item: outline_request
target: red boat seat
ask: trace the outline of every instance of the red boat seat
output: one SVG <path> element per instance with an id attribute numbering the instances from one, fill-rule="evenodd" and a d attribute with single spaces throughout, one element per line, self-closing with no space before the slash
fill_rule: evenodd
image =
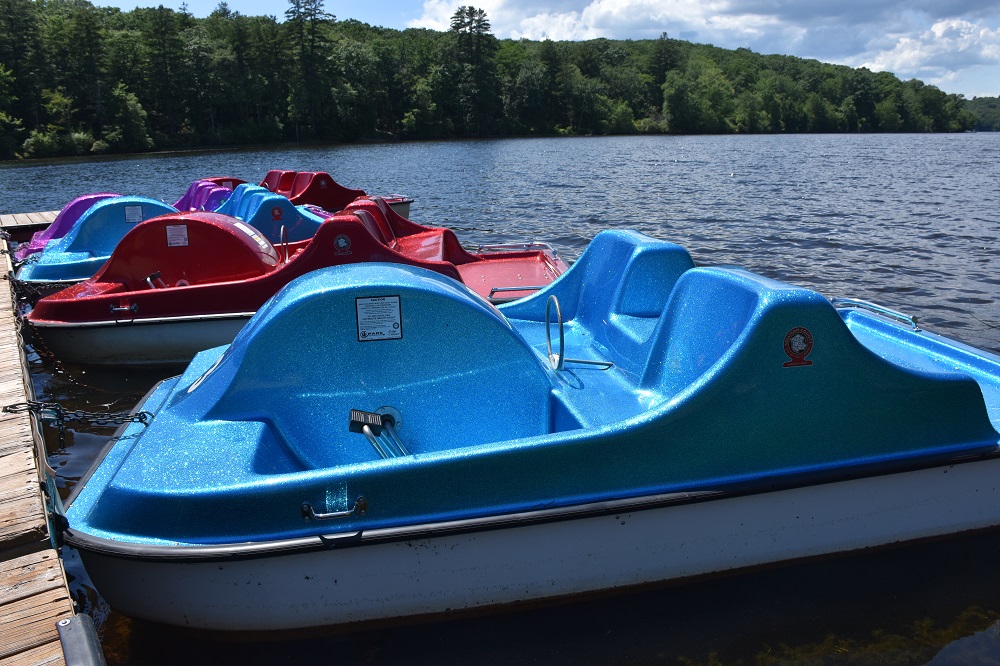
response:
<path id="1" fill-rule="evenodd" d="M 277 186 L 278 181 L 280 178 L 280 170 L 269 170 L 259 184 L 259 185 L 268 189 L 273 192 Z"/>
<path id="2" fill-rule="evenodd" d="M 281 194 L 287 194 L 291 187 L 291 183 L 296 172 L 284 170 L 270 170 L 265 176 L 260 185 L 273 192 Z"/>
<path id="3" fill-rule="evenodd" d="M 393 240 L 387 246 L 410 258 L 422 261 L 444 261 L 458 265 L 482 260 L 467 252 L 450 229 L 424 226 L 416 224 L 398 215 L 379 197 L 355 200 L 347 206 L 346 210 L 357 214 L 360 210 L 368 213 L 376 220 L 383 232 L 383 237 Z"/>
<path id="4" fill-rule="evenodd" d="M 351 212 L 372 235 L 376 240 L 390 248 L 395 244 L 395 238 L 391 236 L 391 244 L 385 235 L 382 227 L 378 223 L 375 217 L 368 210 L 356 210 Z M 389 232 L 391 235 L 391 228 Z"/>
<path id="5" fill-rule="evenodd" d="M 299 172 L 295 176 L 291 191 L 287 196 L 297 205 L 313 204 L 332 212 L 342 210 L 350 203 L 359 197 L 367 196 L 363 190 L 347 188 L 339 184 L 326 172 Z"/>
<path id="6" fill-rule="evenodd" d="M 290 198 L 294 197 L 302 193 L 308 186 L 315 173 L 313 172 L 297 172 L 292 178 L 292 183 L 289 188 L 287 196 Z"/>

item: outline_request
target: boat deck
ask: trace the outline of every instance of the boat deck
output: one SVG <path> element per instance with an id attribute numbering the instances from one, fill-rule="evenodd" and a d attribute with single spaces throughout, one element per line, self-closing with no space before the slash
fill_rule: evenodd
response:
<path id="1" fill-rule="evenodd" d="M 51 548 L 37 465 L 35 432 L 29 414 L 0 414 L 0 666 L 20 666 L 65 664 L 56 624 L 75 615 L 62 563 L 56 551 Z M 11 289 L 0 287 L 0 406 L 27 400 L 26 383 L 27 370 L 16 328 Z M 0 228 L 19 237 L 52 222 L 57 212 L 0 215 Z M 9 256 L 3 255 L 4 273 L 11 271 Z M 9 249 L 5 240 L 0 246 Z"/>

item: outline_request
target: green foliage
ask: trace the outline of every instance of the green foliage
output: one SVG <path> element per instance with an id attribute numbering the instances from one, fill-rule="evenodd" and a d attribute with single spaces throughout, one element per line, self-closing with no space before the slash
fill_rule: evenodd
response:
<path id="1" fill-rule="evenodd" d="M 0 0 L 0 157 L 64 155 L 299 140 L 415 139 L 512 135 L 567 135 L 649 133 L 947 132 L 1000 128 L 997 98 L 964 99 L 918 81 L 804 59 L 694 44 L 662 35 L 657 40 L 591 40 L 580 42 L 497 40 L 485 11 L 467 5 L 457 8 L 445 33 L 423 29 L 391 30 L 351 20 L 338 21 L 324 9 L 324 0 L 289 0 L 281 23 L 273 16 L 244 16 L 223 2 L 204 20 L 160 6 L 129 11 L 97 7 L 87 0 Z"/>
<path id="2" fill-rule="evenodd" d="M 1000 131 L 1000 98 L 994 97 L 977 97 L 965 102 L 965 109 L 976 117 L 975 129 L 981 131 Z"/>
<path id="3" fill-rule="evenodd" d="M 137 96 L 128 90 L 124 84 L 119 84 L 111 93 L 109 104 L 110 123 L 105 128 L 103 140 L 115 151 L 130 152 L 138 152 L 152 148 L 154 144 L 148 133 L 147 122 L 147 114 Z"/>

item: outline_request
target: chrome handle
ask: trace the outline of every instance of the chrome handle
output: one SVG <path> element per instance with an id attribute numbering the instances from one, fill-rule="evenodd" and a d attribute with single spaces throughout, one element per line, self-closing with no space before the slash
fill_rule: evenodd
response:
<path id="1" fill-rule="evenodd" d="M 516 243 L 477 245 L 477 252 L 497 252 L 520 251 L 529 251 L 535 248 L 543 250 L 551 250 L 555 255 L 555 251 L 547 243 L 539 242 L 524 242 L 520 243 Z"/>
<path id="2" fill-rule="evenodd" d="M 359 496 L 356 500 L 353 507 L 346 510 L 327 513 L 316 513 L 310 503 L 304 502 L 301 506 L 301 513 L 302 517 L 308 520 L 324 520 L 348 517 L 355 514 L 364 515 L 367 511 L 367 501 L 363 496 Z"/>
<path id="3" fill-rule="evenodd" d="M 830 301 L 836 307 L 849 307 L 871 311 L 872 312 L 900 322 L 909 325 L 915 331 L 920 331 L 917 321 L 917 317 L 911 316 L 864 300 L 848 298 L 835 298 Z"/>
<path id="4" fill-rule="evenodd" d="M 566 363 L 597 366 L 604 370 L 611 368 L 615 364 L 611 361 L 604 361 L 568 358 L 564 355 L 565 345 L 565 338 L 562 313 L 558 299 L 554 294 L 549 296 L 546 302 L 545 321 L 547 352 L 548 359 L 553 369 L 557 371 L 564 371 Z M 552 346 L 550 306 L 554 305 L 556 310 L 558 334 L 558 353 L 553 355 Z"/>
<path id="5" fill-rule="evenodd" d="M 283 249 L 284 255 L 284 263 L 288 263 L 289 259 L 288 240 L 288 236 L 287 229 L 285 225 L 281 225 L 279 233 L 279 242 Z"/>
<path id="6" fill-rule="evenodd" d="M 557 371 L 563 370 L 565 359 L 564 353 L 565 341 L 563 322 L 561 310 L 558 299 L 555 295 L 550 295 L 546 302 L 545 315 L 545 323 L 547 350 L 548 359 L 553 369 Z M 550 323 L 550 309 L 554 303 L 557 317 L 558 339 L 558 354 L 553 354 Z"/>
<path id="7" fill-rule="evenodd" d="M 112 314 L 121 313 L 133 313 L 133 314 L 138 312 L 138 303 L 132 303 L 131 305 L 122 307 L 117 307 L 112 304 L 110 307 L 110 311 Z"/>
<path id="8" fill-rule="evenodd" d="M 496 293 L 503 292 L 532 291 L 542 290 L 546 285 L 542 285 L 540 286 L 531 286 L 509 287 L 492 287 L 488 298 L 492 298 Z"/>

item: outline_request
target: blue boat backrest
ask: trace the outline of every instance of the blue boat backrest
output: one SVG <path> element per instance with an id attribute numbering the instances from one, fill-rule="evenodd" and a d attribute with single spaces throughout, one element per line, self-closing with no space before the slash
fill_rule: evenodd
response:
<path id="1" fill-rule="evenodd" d="M 754 316 L 766 290 L 763 284 L 722 269 L 698 268 L 687 272 L 678 281 L 650 342 L 640 384 L 647 389 L 657 389 L 666 399 L 687 388 L 730 351 L 738 338 L 744 333 Z M 799 296 L 822 298 L 812 292 L 797 290 Z"/>
<path id="2" fill-rule="evenodd" d="M 739 269 L 698 268 L 685 272 L 677 284 L 652 340 L 651 355 L 640 384 L 643 390 L 660 396 L 651 404 L 677 412 L 670 427 L 679 433 L 695 428 L 706 443 L 741 437 L 754 446 L 742 453 L 749 461 L 760 455 L 798 469 L 817 463 L 835 452 L 845 460 L 878 453 L 884 457 L 923 447 L 933 456 L 933 443 L 949 442 L 953 451 L 992 448 L 997 443 L 978 384 L 970 377 L 947 369 L 919 371 L 897 365 L 871 352 L 855 338 L 830 302 L 817 292 L 777 282 Z M 687 414 L 701 414 L 696 423 Z M 754 431 L 739 432 L 753 423 Z"/>
<path id="3" fill-rule="evenodd" d="M 287 198 L 281 195 L 272 193 L 262 187 L 263 192 L 254 192 L 244 196 L 239 217 L 259 231 L 262 235 L 276 245 L 282 241 L 281 230 L 284 226 L 286 235 L 284 239 L 290 242 L 305 240 L 312 237 L 322 222 L 321 218 L 296 206 Z"/>
<path id="4" fill-rule="evenodd" d="M 173 207 L 160 201 L 145 197 L 123 196 L 105 199 L 96 203 L 83 214 L 71 230 L 61 239 L 46 247 L 45 253 L 67 252 L 88 252 L 95 257 L 108 256 L 123 236 L 141 222 L 159 215 L 176 212 Z"/>
<path id="5" fill-rule="evenodd" d="M 551 427 L 551 374 L 523 339 L 494 308 L 461 284 L 433 272 L 394 264 L 368 263 L 315 271 L 291 283 L 260 310 L 234 341 L 225 357 L 184 400 L 213 402 L 208 419 L 267 422 L 276 441 L 306 469 L 378 460 L 381 456 L 364 435 L 347 431 L 350 409 L 372 412 L 391 406 L 403 417 L 399 434 L 409 454 L 421 454 L 545 434 Z"/>
<path id="6" fill-rule="evenodd" d="M 552 295 L 557 297 L 566 326 L 568 345 L 578 338 L 597 346 L 597 353 L 604 360 L 610 361 L 637 381 L 650 354 L 649 339 L 678 279 L 695 264 L 684 247 L 628 231 L 605 231 L 598 234 L 578 260 L 558 279 L 535 295 L 500 307 L 501 311 L 511 319 L 544 322 L 546 300 Z M 526 330 L 532 330 L 532 343 L 544 342 L 544 330 L 526 325 Z M 571 347 L 566 353 L 572 357 L 575 353 Z"/>
<path id="7" fill-rule="evenodd" d="M 265 193 L 270 192 L 265 188 L 255 185 L 245 183 L 237 186 L 227 200 L 213 212 L 215 212 L 243 219 L 240 215 L 241 210 L 241 206 L 245 206 L 244 202 L 244 198 L 255 193 Z"/>

